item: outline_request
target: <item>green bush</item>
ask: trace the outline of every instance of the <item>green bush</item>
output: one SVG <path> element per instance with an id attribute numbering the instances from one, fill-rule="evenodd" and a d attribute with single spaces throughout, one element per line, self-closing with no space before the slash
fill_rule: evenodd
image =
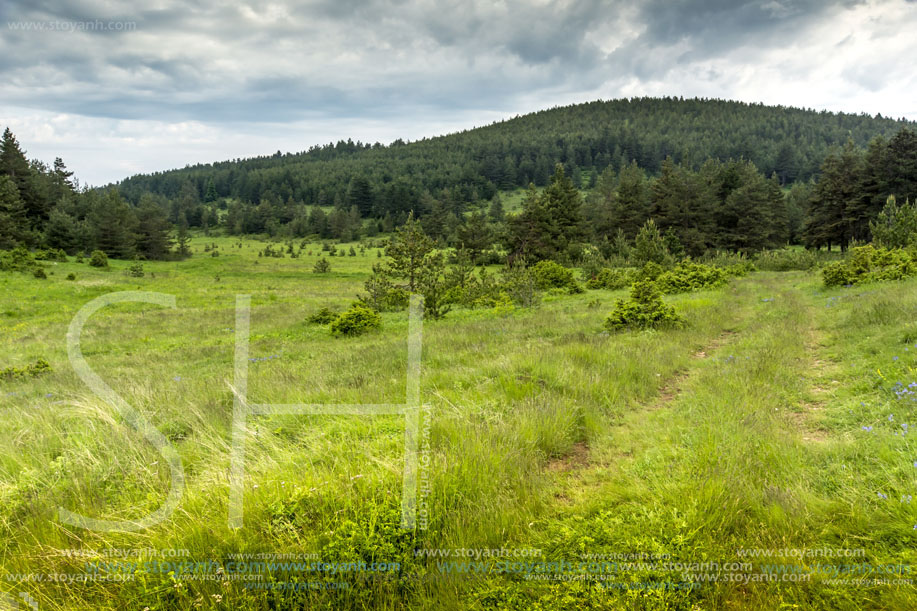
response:
<path id="1" fill-rule="evenodd" d="M 20 246 L 10 251 L 0 251 L 0 271 L 21 271 L 26 272 L 34 269 L 37 265 L 33 256 L 25 247 Z"/>
<path id="2" fill-rule="evenodd" d="M 679 263 L 673 269 L 659 275 L 656 280 L 658 286 L 661 291 L 668 294 L 686 292 L 718 287 L 724 285 L 728 279 L 728 273 L 723 269 L 686 260 Z"/>
<path id="3" fill-rule="evenodd" d="M 21 368 L 10 367 L 0 370 L 0 380 L 9 380 L 30 377 L 37 377 L 52 371 L 50 364 L 44 358 L 39 358 L 33 363 Z"/>
<path id="4" fill-rule="evenodd" d="M 917 274 L 917 262 L 911 253 L 902 249 L 893 249 L 877 248 L 871 245 L 852 248 L 846 260 L 831 263 L 823 268 L 822 273 L 824 283 L 826 287 L 852 285 L 866 282 L 892 280 L 900 280 Z"/>
<path id="5" fill-rule="evenodd" d="M 68 274 L 66 278 L 67 280 L 72 281 L 76 280 L 76 276 L 75 273 L 72 272 Z"/>
<path id="6" fill-rule="evenodd" d="M 381 316 L 376 312 L 366 307 L 359 305 L 353 305 L 346 311 L 341 314 L 331 323 L 330 330 L 332 335 L 337 336 L 357 336 L 381 328 Z"/>
<path id="7" fill-rule="evenodd" d="M 338 317 L 339 314 L 327 307 L 323 307 L 307 319 L 309 323 L 325 325 L 331 323 Z"/>
<path id="8" fill-rule="evenodd" d="M 644 264 L 637 272 L 635 280 L 646 280 L 655 281 L 659 276 L 665 272 L 665 269 L 659 264 L 650 260 Z"/>
<path id="9" fill-rule="evenodd" d="M 785 271 L 796 270 L 807 271 L 817 267 L 824 257 L 816 251 L 797 249 L 781 249 L 777 250 L 762 251 L 755 256 L 754 263 L 757 268 L 766 271 Z"/>
<path id="10" fill-rule="evenodd" d="M 579 293 L 583 290 L 576 281 L 571 270 L 553 261 L 547 260 L 542 260 L 532 267 L 532 273 L 538 288 L 544 290 L 554 288 L 558 288 L 563 289 L 570 293 Z"/>
<path id="11" fill-rule="evenodd" d="M 331 271 L 331 266 L 327 259 L 323 258 L 316 262 L 313 268 L 313 273 L 327 273 Z"/>
<path id="12" fill-rule="evenodd" d="M 144 269 L 142 263 L 136 262 L 131 265 L 128 269 L 128 275 L 132 277 L 144 277 Z"/>
<path id="13" fill-rule="evenodd" d="M 67 262 L 67 255 L 62 249 L 48 249 L 46 250 L 37 250 L 34 254 L 34 258 L 38 260 L 50 261 Z"/>
<path id="14" fill-rule="evenodd" d="M 672 326 L 680 326 L 683 322 L 682 318 L 678 316 L 673 307 L 665 304 L 655 283 L 647 280 L 635 282 L 632 288 L 629 300 L 618 299 L 614 309 L 606 319 L 605 326 L 610 332 L 628 328 L 635 328 L 639 329 Z"/>
<path id="15" fill-rule="evenodd" d="M 596 289 L 617 290 L 629 286 L 635 279 L 635 270 L 616 268 L 604 268 L 586 282 L 586 287 L 590 289 Z"/>
<path id="16" fill-rule="evenodd" d="M 99 250 L 94 250 L 91 254 L 89 262 L 89 265 L 93 267 L 104 268 L 108 268 L 108 260 L 107 256 L 103 251 Z"/>
<path id="17" fill-rule="evenodd" d="M 537 305 L 541 299 L 536 278 L 531 268 L 526 267 L 523 261 L 514 261 L 503 269 L 497 289 L 498 293 L 505 292 L 516 305 L 523 307 L 532 307 Z"/>
<path id="18" fill-rule="evenodd" d="M 46 279 L 47 275 L 42 267 L 36 267 L 33 271 L 33 276 L 38 279 Z"/>

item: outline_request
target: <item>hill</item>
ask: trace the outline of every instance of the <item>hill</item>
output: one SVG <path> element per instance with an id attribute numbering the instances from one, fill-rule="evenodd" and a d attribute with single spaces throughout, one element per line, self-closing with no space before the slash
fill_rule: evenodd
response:
<path id="1" fill-rule="evenodd" d="M 556 162 L 562 162 L 578 187 L 609 166 L 619 171 L 632 160 L 649 173 L 657 174 L 666 156 L 695 170 L 707 159 L 750 159 L 766 177 L 775 172 L 783 184 L 813 177 L 831 147 L 842 145 L 849 139 L 862 148 L 875 136 L 889 137 L 912 122 L 885 118 L 711 99 L 643 98 L 592 102 L 540 111 L 462 132 L 407 143 L 399 140 L 388 146 L 346 141 L 311 148 L 304 152 L 226 161 L 130 177 L 117 184 L 123 196 L 135 203 L 147 192 L 176 199 L 189 184 L 204 202 L 222 196 L 256 204 L 262 200 L 327 205 L 346 200 L 353 179 L 364 178 L 375 196 L 359 201 L 362 216 L 394 214 L 411 207 L 426 189 L 435 194 L 446 188 L 457 201 L 488 199 L 497 191 L 547 183 Z"/>

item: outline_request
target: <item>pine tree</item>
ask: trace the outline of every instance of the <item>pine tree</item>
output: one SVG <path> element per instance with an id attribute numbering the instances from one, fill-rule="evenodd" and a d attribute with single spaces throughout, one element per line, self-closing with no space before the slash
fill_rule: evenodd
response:
<path id="1" fill-rule="evenodd" d="M 135 252 L 135 232 L 137 221 L 134 212 L 122 198 L 116 190 L 111 190 L 97 199 L 90 213 L 90 223 L 94 231 L 96 247 L 110 257 L 118 259 L 132 259 Z"/>
<path id="2" fill-rule="evenodd" d="M 647 193 L 645 174 L 634 161 L 621 170 L 615 194 L 611 217 L 612 226 L 616 229 L 621 228 L 627 237 L 633 237 L 649 216 L 648 191 Z"/>
<path id="3" fill-rule="evenodd" d="M 177 253 L 182 258 L 191 256 L 190 242 L 190 238 L 188 230 L 188 223 L 183 213 L 179 215 L 177 226 L 176 241 L 175 239 Z"/>
<path id="4" fill-rule="evenodd" d="M 207 182 L 207 184 L 205 192 L 204 201 L 208 203 L 216 201 L 218 197 L 213 177 L 210 177 Z"/>
<path id="5" fill-rule="evenodd" d="M 862 211 L 856 204 L 862 200 L 862 158 L 849 139 L 847 143 L 841 151 L 828 155 L 821 166 L 821 176 L 817 184 L 805 225 L 804 240 L 807 245 L 817 247 L 839 245 L 843 251 L 854 236 L 854 230 L 862 219 Z"/>
<path id="6" fill-rule="evenodd" d="M 467 251 L 473 263 L 477 263 L 482 253 L 492 245 L 493 235 L 487 223 L 485 215 L 481 212 L 476 212 L 465 218 L 464 223 L 458 228 L 458 232 L 457 238 L 459 245 Z"/>
<path id="7" fill-rule="evenodd" d="M 374 207 L 374 196 L 372 188 L 368 180 L 361 176 L 356 176 L 351 180 L 347 195 L 347 203 L 348 207 L 356 206 L 361 217 L 367 218 L 372 216 Z"/>
<path id="8" fill-rule="evenodd" d="M 419 276 L 423 267 L 425 257 L 433 251 L 433 242 L 424 232 L 420 222 L 414 219 L 413 213 L 410 213 L 404 225 L 396 229 L 385 250 L 385 254 L 391 258 L 389 267 L 393 276 L 407 280 L 407 288 L 409 292 L 415 292 Z"/>
<path id="9" fill-rule="evenodd" d="M 63 211 L 61 207 L 55 207 L 51 212 L 48 221 L 45 225 L 44 232 L 44 240 L 46 245 L 50 248 L 63 250 L 68 254 L 75 254 L 78 249 L 78 239 L 76 233 L 77 223 L 75 218 Z"/>
<path id="10" fill-rule="evenodd" d="M 14 181 L 8 176 L 0 174 L 0 249 L 12 249 L 24 239 L 27 228 L 25 209 Z"/>
<path id="11" fill-rule="evenodd" d="M 36 189 L 33 173 L 28 161 L 17 140 L 9 128 L 6 128 L 0 142 L 0 173 L 9 177 L 17 188 L 19 197 L 22 202 L 26 219 L 31 227 L 38 227 L 43 220 L 47 218 L 48 208 L 47 202 L 43 201 Z"/>
<path id="12" fill-rule="evenodd" d="M 137 237 L 137 251 L 148 259 L 155 260 L 165 259 L 170 252 L 172 244 L 170 236 L 171 227 L 164 209 L 157 204 L 149 194 L 141 197 L 136 213 L 138 218 Z"/>

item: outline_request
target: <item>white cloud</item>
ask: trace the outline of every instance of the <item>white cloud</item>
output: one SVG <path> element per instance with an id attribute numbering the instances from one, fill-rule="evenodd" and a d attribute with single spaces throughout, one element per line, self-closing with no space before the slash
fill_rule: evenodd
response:
<path id="1" fill-rule="evenodd" d="M 130 174 L 243 156 L 303 150 L 314 144 L 348 138 L 381 142 L 435 135 L 559 104 L 637 95 L 701 96 L 917 118 L 917 106 L 911 93 L 917 81 L 914 4 L 905 0 L 738 0 L 607 2 L 601 0 L 433 2 L 428 0 L 331 0 L 219 3 L 214 0 L 161 0 L 138 9 L 136 3 L 83 0 L 36 3 L 11 0 L 3 17 L 7 20 L 123 19 L 137 22 L 134 32 L 43 32 L 6 29 L 0 36 L 0 124 L 10 126 L 30 153 L 49 161 L 60 154 L 84 181 L 99 184 Z"/>

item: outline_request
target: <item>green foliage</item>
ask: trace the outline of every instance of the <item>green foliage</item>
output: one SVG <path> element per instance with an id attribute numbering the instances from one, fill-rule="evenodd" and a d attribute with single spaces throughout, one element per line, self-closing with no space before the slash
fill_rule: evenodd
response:
<path id="1" fill-rule="evenodd" d="M 57 249 L 48 249 L 44 250 L 40 249 L 32 253 L 35 260 L 46 261 L 67 262 L 67 255 L 63 250 Z"/>
<path id="2" fill-rule="evenodd" d="M 639 267 L 651 262 L 661 266 L 669 266 L 673 261 L 673 257 L 669 250 L 670 241 L 663 236 L 652 218 L 645 222 L 636 235 L 634 246 L 630 254 L 632 263 Z"/>
<path id="3" fill-rule="evenodd" d="M 777 250 L 766 250 L 756 254 L 754 258 L 754 263 L 757 268 L 764 271 L 782 271 L 799 270 L 806 271 L 816 268 L 824 259 L 825 254 L 815 250 L 786 248 Z"/>
<path id="4" fill-rule="evenodd" d="M 315 264 L 313 268 L 313 273 L 325 274 L 331 272 L 331 266 L 327 259 L 323 257 L 322 259 L 318 260 Z"/>
<path id="5" fill-rule="evenodd" d="M 327 307 L 322 307 L 322 308 L 307 318 L 307 321 L 312 324 L 326 325 L 331 323 L 337 318 L 339 314 Z"/>
<path id="6" fill-rule="evenodd" d="M 674 307 L 665 304 L 657 287 L 652 281 L 646 280 L 634 282 L 629 300 L 618 299 L 614 308 L 605 321 L 606 330 L 613 331 L 629 328 L 643 329 L 648 328 L 671 327 L 683 325 L 683 319 L 676 314 Z"/>
<path id="7" fill-rule="evenodd" d="M 573 271 L 553 261 L 547 260 L 539 262 L 533 266 L 531 270 L 538 288 L 543 290 L 553 288 L 558 288 L 563 289 L 572 294 L 579 293 L 584 291 L 574 277 Z"/>
<path id="8" fill-rule="evenodd" d="M 425 233 L 419 221 L 415 220 L 412 212 L 403 226 L 396 229 L 385 250 L 385 254 L 390 258 L 388 265 L 388 272 L 395 278 L 401 278 L 407 280 L 407 292 L 414 292 L 419 279 L 427 262 L 427 257 L 433 250 L 433 242 Z"/>
<path id="9" fill-rule="evenodd" d="M 135 262 L 128 268 L 127 272 L 129 276 L 137 278 L 145 276 L 143 264 L 139 262 Z"/>
<path id="10" fill-rule="evenodd" d="M 72 281 L 76 280 L 76 277 L 75 273 L 71 272 L 66 276 L 66 278 L 68 281 Z"/>
<path id="11" fill-rule="evenodd" d="M 665 269 L 657 263 L 652 261 L 648 261 L 636 272 L 636 280 L 647 280 L 654 281 L 665 272 Z"/>
<path id="12" fill-rule="evenodd" d="M 46 279 L 47 275 L 43 267 L 36 267 L 33 271 L 33 276 L 38 279 Z"/>
<path id="13" fill-rule="evenodd" d="M 0 271 L 19 271 L 23 272 L 35 269 L 38 265 L 33 256 L 25 247 L 20 246 L 10 251 L 0 251 Z"/>
<path id="14" fill-rule="evenodd" d="M 599 273 L 588 280 L 586 284 L 586 288 L 594 289 L 618 290 L 629 286 L 634 280 L 636 275 L 634 270 L 619 268 L 603 268 Z"/>
<path id="15" fill-rule="evenodd" d="M 829 264 L 823 268 L 822 273 L 825 286 L 847 286 L 866 282 L 890 280 L 900 280 L 917 274 L 917 262 L 909 251 L 901 249 L 893 249 L 877 248 L 871 245 L 853 248 L 846 259 Z"/>
<path id="16" fill-rule="evenodd" d="M 726 284 L 729 275 L 727 271 L 720 268 L 687 260 L 679 263 L 672 269 L 659 275 L 655 281 L 660 291 L 668 294 L 686 292 L 718 287 Z"/>
<path id="17" fill-rule="evenodd" d="M 513 303 L 522 307 L 535 307 L 540 301 L 541 297 L 538 290 L 536 279 L 530 268 L 526 267 L 524 261 L 517 261 L 506 266 L 502 272 L 498 292 L 507 294 Z"/>
<path id="18" fill-rule="evenodd" d="M 873 238 L 873 242 L 878 246 L 892 249 L 901 248 L 917 245 L 917 202 L 913 203 L 906 201 L 904 205 L 898 206 L 895 196 L 890 195 L 884 207 L 875 220 L 869 224 Z"/>
<path id="19" fill-rule="evenodd" d="M 89 262 L 89 266 L 100 268 L 106 268 L 109 266 L 108 262 L 108 258 L 105 252 L 98 250 L 94 250 L 91 254 Z"/>
<path id="20" fill-rule="evenodd" d="M 581 213 L 581 195 L 572 182 L 566 175 L 562 164 L 557 164 L 548 186 L 541 194 L 537 192 L 534 185 L 530 185 L 520 214 L 510 217 L 507 222 L 507 248 L 513 257 L 522 257 L 532 262 L 550 259 L 575 259 L 581 248 L 581 243 L 585 237 Z"/>
<path id="21" fill-rule="evenodd" d="M 347 310 L 336 317 L 330 324 L 330 331 L 333 336 L 358 336 L 381 328 L 382 324 L 381 316 L 376 312 L 366 307 L 359 305 L 353 305 Z"/>
<path id="22" fill-rule="evenodd" d="M 10 380 L 37 377 L 48 373 L 52 371 L 50 364 L 44 358 L 40 358 L 35 361 L 22 368 L 8 367 L 0 370 L 0 380 Z"/>

